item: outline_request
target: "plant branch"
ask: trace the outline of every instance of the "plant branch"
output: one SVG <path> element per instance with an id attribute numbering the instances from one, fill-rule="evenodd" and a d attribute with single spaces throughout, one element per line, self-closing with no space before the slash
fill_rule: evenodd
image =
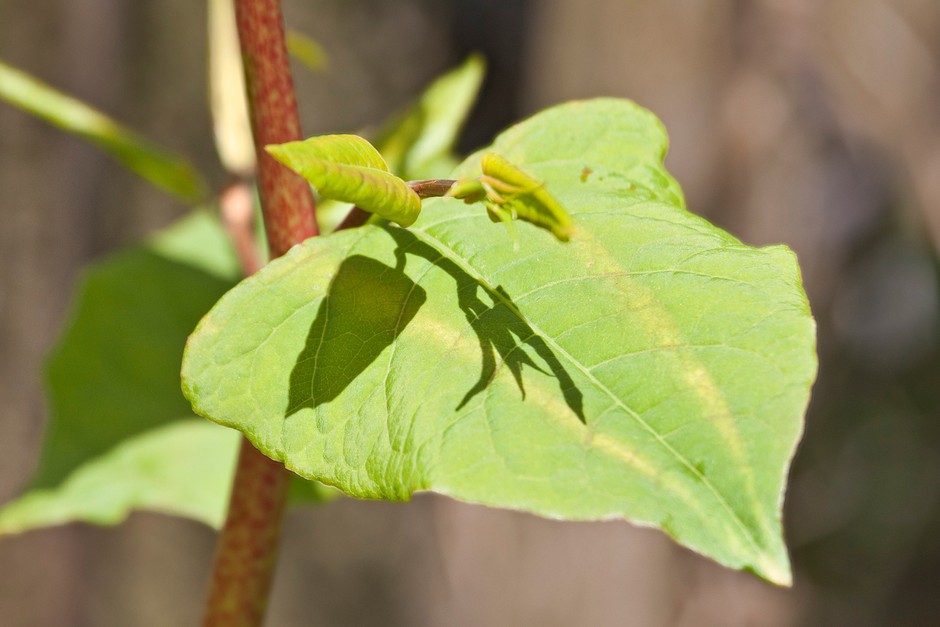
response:
<path id="1" fill-rule="evenodd" d="M 289 67 L 279 0 L 235 0 L 236 17 L 244 64 L 252 130 L 258 162 L 259 188 L 266 231 L 272 258 L 283 254 L 292 246 L 318 234 L 314 202 L 307 183 L 264 152 L 265 145 L 302 139 Z M 281 526 L 291 474 L 280 464 L 268 458 L 243 439 L 238 460 L 227 518 L 219 538 L 203 624 L 207 627 L 259 627 L 263 621 L 279 546 Z M 259 262 L 249 255 L 245 240 L 245 223 L 237 208 L 238 198 L 230 196 L 226 219 L 246 274 L 256 270 Z"/>
<path id="2" fill-rule="evenodd" d="M 237 178 L 222 190 L 219 196 L 220 213 L 223 225 L 234 248 L 244 275 L 248 276 L 258 271 L 262 264 L 254 232 L 254 200 L 252 191 L 245 179 Z"/>
<path id="3" fill-rule="evenodd" d="M 439 197 L 446 195 L 456 181 L 451 179 L 429 179 L 410 181 L 408 183 L 412 190 L 416 192 L 420 198 Z M 366 223 L 373 214 L 370 213 L 357 206 L 353 206 L 352 208 L 335 230 L 337 231 L 360 226 Z"/>
<path id="4" fill-rule="evenodd" d="M 244 62 L 251 123 L 257 157 L 259 186 L 263 215 L 272 258 L 282 255 L 291 247 L 307 238 L 318 234 L 313 199 L 307 182 L 273 159 L 263 148 L 268 145 L 300 140 L 301 134 L 286 47 L 279 0 L 235 0 L 237 24 Z"/>
<path id="5" fill-rule="evenodd" d="M 408 181 L 408 184 L 411 188 L 421 198 L 440 197 L 446 195 L 457 181 L 450 179 L 429 179 L 423 180 Z"/>

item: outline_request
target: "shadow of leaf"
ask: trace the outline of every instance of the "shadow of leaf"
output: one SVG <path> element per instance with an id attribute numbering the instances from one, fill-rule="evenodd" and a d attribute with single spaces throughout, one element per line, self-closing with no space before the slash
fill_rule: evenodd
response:
<path id="1" fill-rule="evenodd" d="M 586 423 L 583 408 L 583 395 L 551 349 L 517 313 L 518 309 L 507 292 L 501 287 L 489 291 L 473 277 L 432 247 L 419 240 L 408 230 L 389 227 L 388 232 L 398 245 L 396 251 L 397 267 L 403 269 L 406 254 L 412 254 L 423 258 L 449 274 L 455 281 L 459 306 L 478 339 L 481 355 L 481 371 L 478 380 L 466 393 L 456 408 L 460 409 L 492 383 L 500 368 L 508 367 L 524 399 L 523 365 L 555 377 L 567 405 L 582 423 Z M 526 346 L 543 362 L 542 366 L 535 363 Z M 493 304 L 487 304 L 479 295 L 481 289 Z"/>
<path id="2" fill-rule="evenodd" d="M 285 418 L 304 408 L 312 408 L 334 399 L 380 355 L 410 322 L 427 299 L 425 290 L 409 279 L 400 268 L 392 268 L 370 257 L 353 255 L 343 261 L 332 281 L 307 335 L 305 345 L 297 357 L 289 379 L 289 400 Z"/>

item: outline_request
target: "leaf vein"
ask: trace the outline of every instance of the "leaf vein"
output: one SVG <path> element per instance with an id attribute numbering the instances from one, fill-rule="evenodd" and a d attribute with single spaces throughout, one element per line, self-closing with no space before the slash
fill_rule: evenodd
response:
<path id="1" fill-rule="evenodd" d="M 412 229 L 413 233 L 427 244 L 435 248 L 469 275 L 474 278 L 499 300 L 518 318 L 529 326 L 531 330 L 557 351 L 599 389 L 638 423 L 646 431 L 671 455 L 695 477 L 712 495 L 729 516 L 733 524 L 737 527 L 743 538 L 759 552 L 761 548 L 755 537 L 725 497 L 704 474 L 681 453 L 667 441 L 639 414 L 627 405 L 596 377 L 581 363 L 531 321 L 526 319 L 512 302 L 492 286 L 475 268 L 468 266 L 456 252 L 437 238 L 422 229 Z"/>

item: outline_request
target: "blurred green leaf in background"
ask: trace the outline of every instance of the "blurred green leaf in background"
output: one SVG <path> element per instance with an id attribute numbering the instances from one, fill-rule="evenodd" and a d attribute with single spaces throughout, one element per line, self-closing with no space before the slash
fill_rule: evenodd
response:
<path id="1" fill-rule="evenodd" d="M 208 189 L 206 184 L 188 161 L 150 142 L 91 107 L 54 89 L 21 71 L 0 61 L 0 98 L 66 131 L 77 135 L 101 148 L 133 172 L 183 201 L 188 203 L 200 201 Z"/>

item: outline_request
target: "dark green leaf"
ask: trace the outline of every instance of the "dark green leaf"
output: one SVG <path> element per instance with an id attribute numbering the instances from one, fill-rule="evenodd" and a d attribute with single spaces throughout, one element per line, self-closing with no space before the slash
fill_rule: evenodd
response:
<path id="1" fill-rule="evenodd" d="M 188 332 L 219 296 L 235 283 L 240 273 L 226 237 L 216 219 L 205 212 L 197 212 L 142 246 L 120 253 L 90 268 L 81 282 L 70 322 L 47 364 L 50 416 L 38 470 L 27 493 L 0 509 L 0 535 L 77 520 L 103 524 L 118 523 L 131 509 L 148 509 L 190 517 L 217 526 L 224 514 L 239 439 L 237 433 L 195 417 L 179 390 L 179 365 Z M 296 493 L 300 501 L 322 501 L 323 488 L 298 478 Z"/>

